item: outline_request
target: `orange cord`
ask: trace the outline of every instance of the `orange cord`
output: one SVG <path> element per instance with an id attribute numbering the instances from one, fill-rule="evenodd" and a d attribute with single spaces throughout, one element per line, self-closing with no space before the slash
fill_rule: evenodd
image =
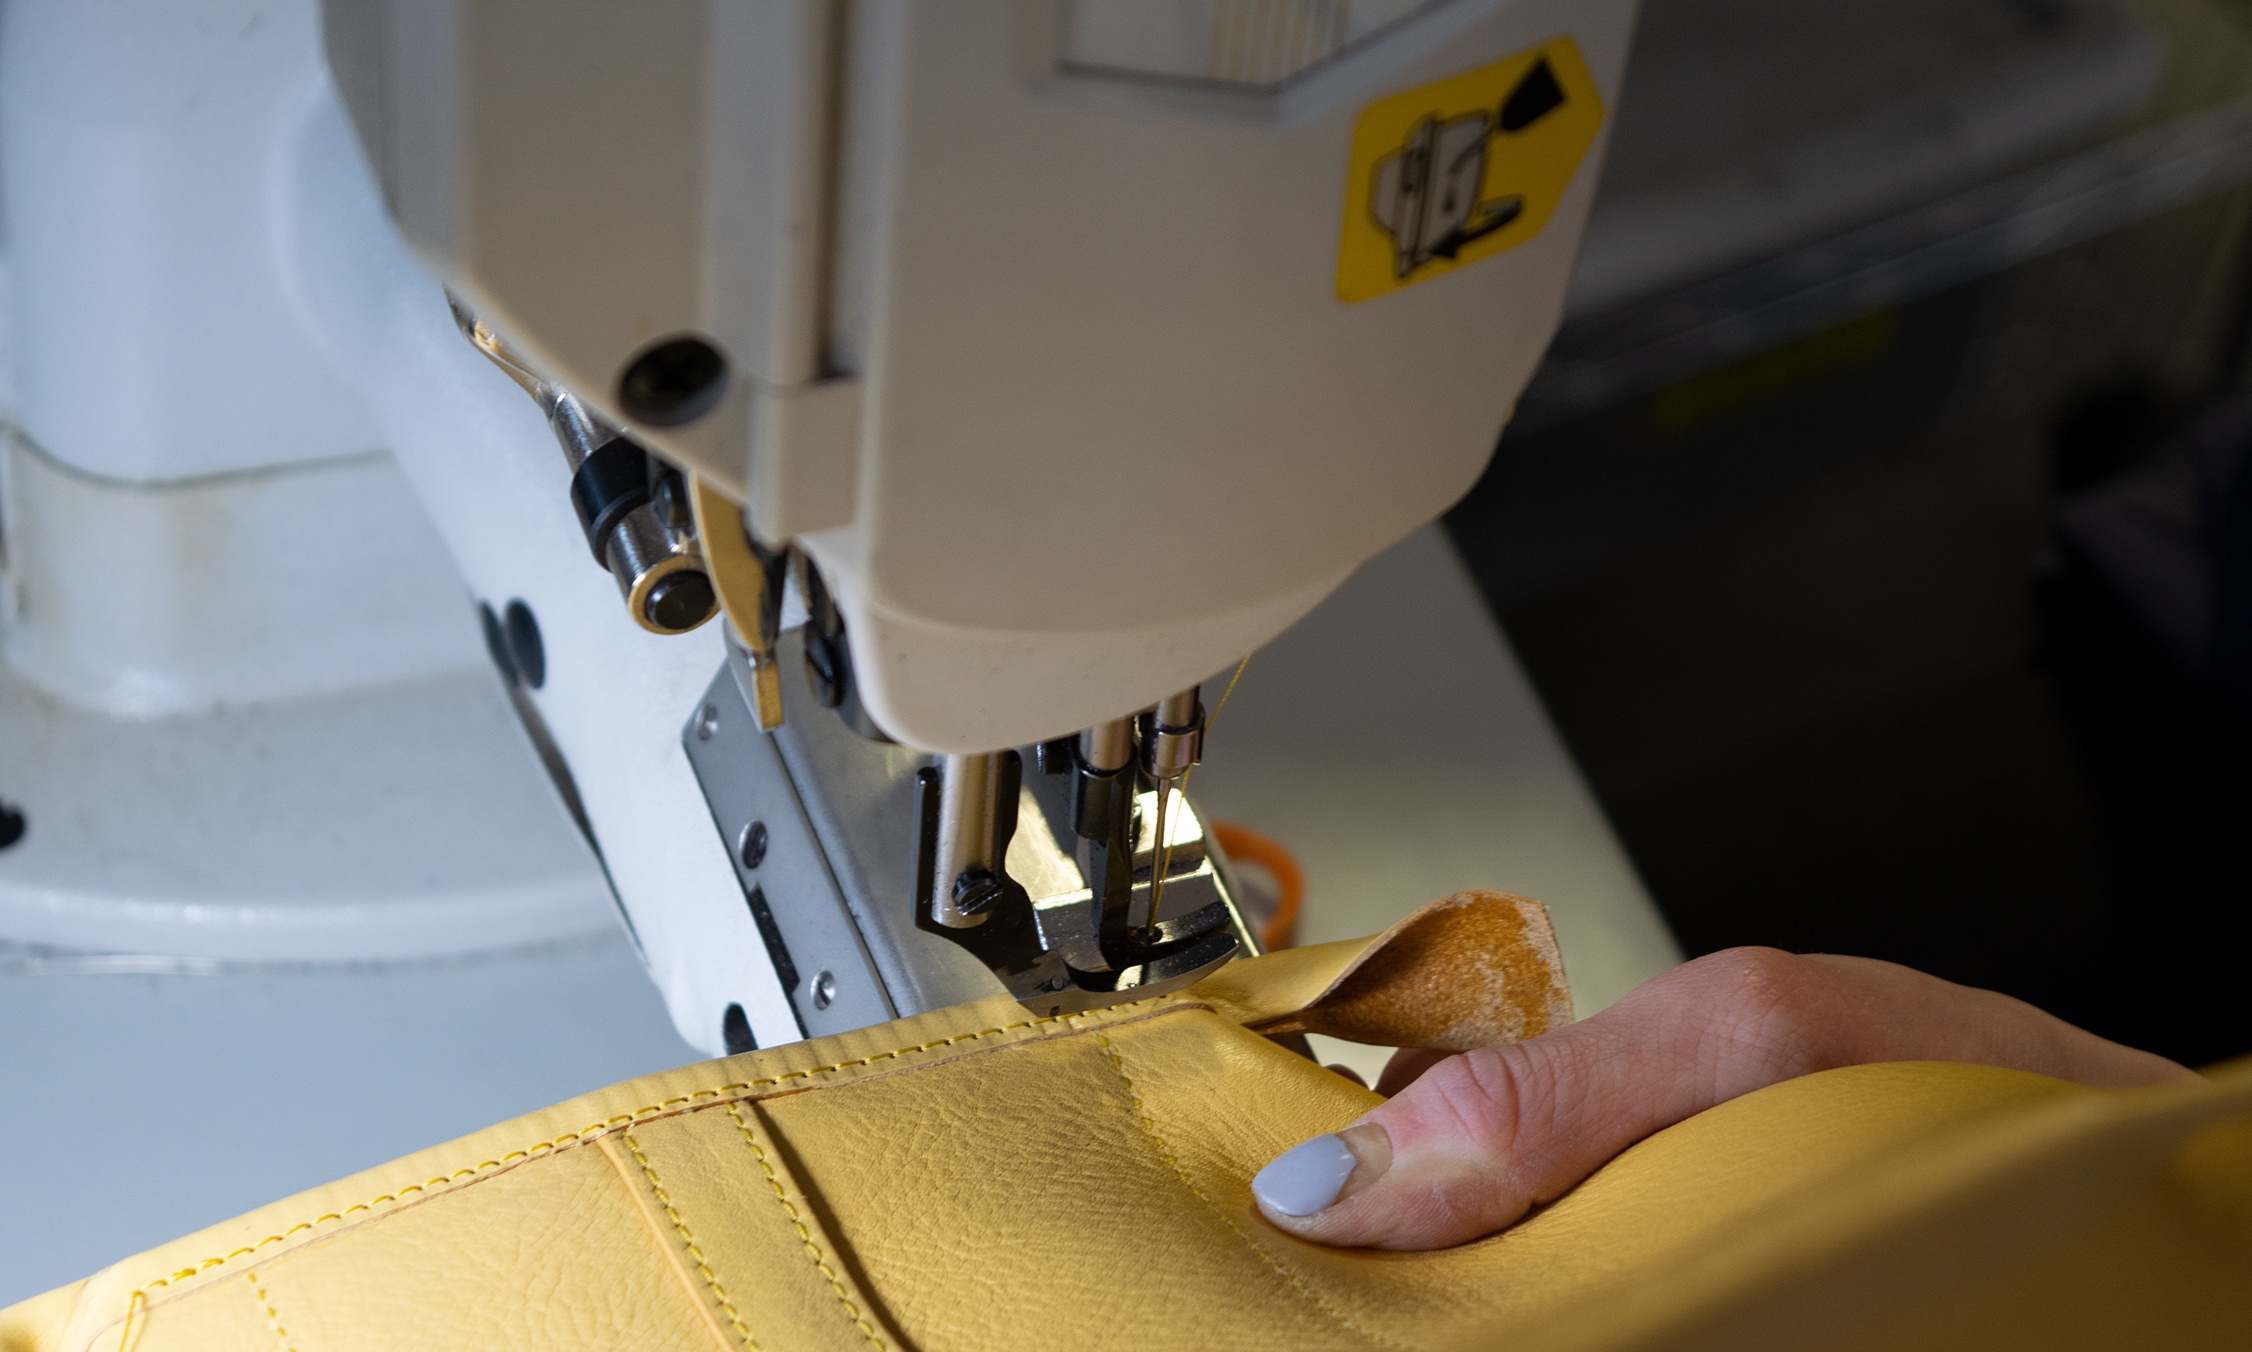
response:
<path id="1" fill-rule="evenodd" d="M 1274 912 L 1262 928 L 1258 939 L 1265 950 L 1272 951 L 1293 946 L 1304 893 L 1304 877 L 1300 866 L 1288 848 L 1272 838 L 1240 824 L 1212 820 L 1207 826 L 1213 839 L 1227 856 L 1259 865 L 1272 874 L 1280 890 Z"/>

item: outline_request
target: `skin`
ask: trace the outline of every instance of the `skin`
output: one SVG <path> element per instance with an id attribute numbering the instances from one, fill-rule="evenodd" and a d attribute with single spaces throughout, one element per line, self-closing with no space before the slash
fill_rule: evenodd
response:
<path id="1" fill-rule="evenodd" d="M 1376 1088 L 1391 1098 L 1341 1134 L 1358 1161 L 1336 1203 L 1299 1219 L 1268 1212 L 1271 1223 L 1306 1238 L 1337 1245 L 1416 1250 L 1446 1247 L 1493 1233 L 1560 1195 L 1635 1141 L 1717 1104 L 1785 1079 L 1846 1065 L 1905 1060 L 1951 1061 L 2025 1070 L 2095 1087 L 2124 1088 L 2165 1083 L 2192 1075 L 2175 1062 L 2102 1039 L 2010 997 L 1944 981 L 1896 964 L 1858 958 L 1741 948 L 1708 955 L 1656 977 L 1595 1016 L 1545 1037 L 1456 1055 L 1410 1049 L 1396 1054 Z"/>

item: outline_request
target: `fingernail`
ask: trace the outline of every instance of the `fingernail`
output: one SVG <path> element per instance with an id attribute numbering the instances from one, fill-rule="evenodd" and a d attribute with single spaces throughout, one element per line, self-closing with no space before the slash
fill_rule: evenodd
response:
<path id="1" fill-rule="evenodd" d="M 1389 1140 L 1382 1127 L 1364 1122 L 1339 1133 L 1315 1137 L 1287 1150 L 1268 1163 L 1252 1180 L 1253 1195 L 1264 1210 L 1290 1218 L 1307 1217 L 1337 1202 L 1358 1169 L 1362 1172 L 1360 1187 L 1372 1182 L 1389 1162 Z"/>
<path id="2" fill-rule="evenodd" d="M 1333 1203 L 1358 1162 L 1341 1135 L 1329 1134 L 1310 1139 L 1278 1155 L 1252 1179 L 1253 1194 L 1263 1208 L 1291 1217 L 1302 1217 L 1321 1210 Z"/>

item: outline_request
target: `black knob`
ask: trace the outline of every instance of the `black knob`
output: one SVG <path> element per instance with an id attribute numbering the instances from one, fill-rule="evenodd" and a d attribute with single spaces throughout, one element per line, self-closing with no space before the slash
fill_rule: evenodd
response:
<path id="1" fill-rule="evenodd" d="M 684 335 L 658 342 L 635 358 L 619 376 L 619 405 L 631 419 L 653 426 L 674 426 L 697 420 L 717 405 L 724 392 L 728 374 L 728 361 L 714 345 L 702 338 Z"/>
<path id="2" fill-rule="evenodd" d="M 652 585 L 645 599 L 644 612 L 651 624 L 666 633 L 688 632 L 700 625 L 711 616 L 717 604 L 717 598 L 708 575 L 701 570 L 683 569 L 664 576 Z"/>

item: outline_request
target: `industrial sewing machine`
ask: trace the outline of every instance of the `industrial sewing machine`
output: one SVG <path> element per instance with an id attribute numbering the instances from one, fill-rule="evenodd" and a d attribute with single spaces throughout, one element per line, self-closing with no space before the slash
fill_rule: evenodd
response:
<path id="1" fill-rule="evenodd" d="M 280 524 L 161 497 L 131 513 L 69 506 L 72 478 L 201 483 L 258 464 L 388 449 L 473 595 L 515 708 L 590 843 L 682 1034 L 715 1052 L 840 1031 L 1004 990 L 1043 1015 L 1155 994 L 1192 981 L 1254 946 L 1227 866 L 1184 788 L 1225 673 L 1473 484 L 1558 318 L 1626 50 L 1633 0 L 782 0 L 635 4 L 329 0 L 317 36 L 309 6 L 18 7 L 9 48 L 10 226 L 24 378 L 10 482 L 11 656 L 56 693 L 158 712 L 193 681 L 179 650 L 111 659 L 83 601 L 94 566 L 130 613 L 200 595 L 211 615 L 317 613 L 297 689 L 404 658 L 367 619 L 402 582 L 381 567 L 289 568 L 377 507 L 342 479 Z M 201 63 L 233 80 L 223 108 L 164 98 L 174 71 Z M 202 528 L 216 543 L 131 569 L 149 532 Z M 281 565 L 245 582 L 246 551 Z M 129 154 L 87 128 L 126 128 Z"/>

